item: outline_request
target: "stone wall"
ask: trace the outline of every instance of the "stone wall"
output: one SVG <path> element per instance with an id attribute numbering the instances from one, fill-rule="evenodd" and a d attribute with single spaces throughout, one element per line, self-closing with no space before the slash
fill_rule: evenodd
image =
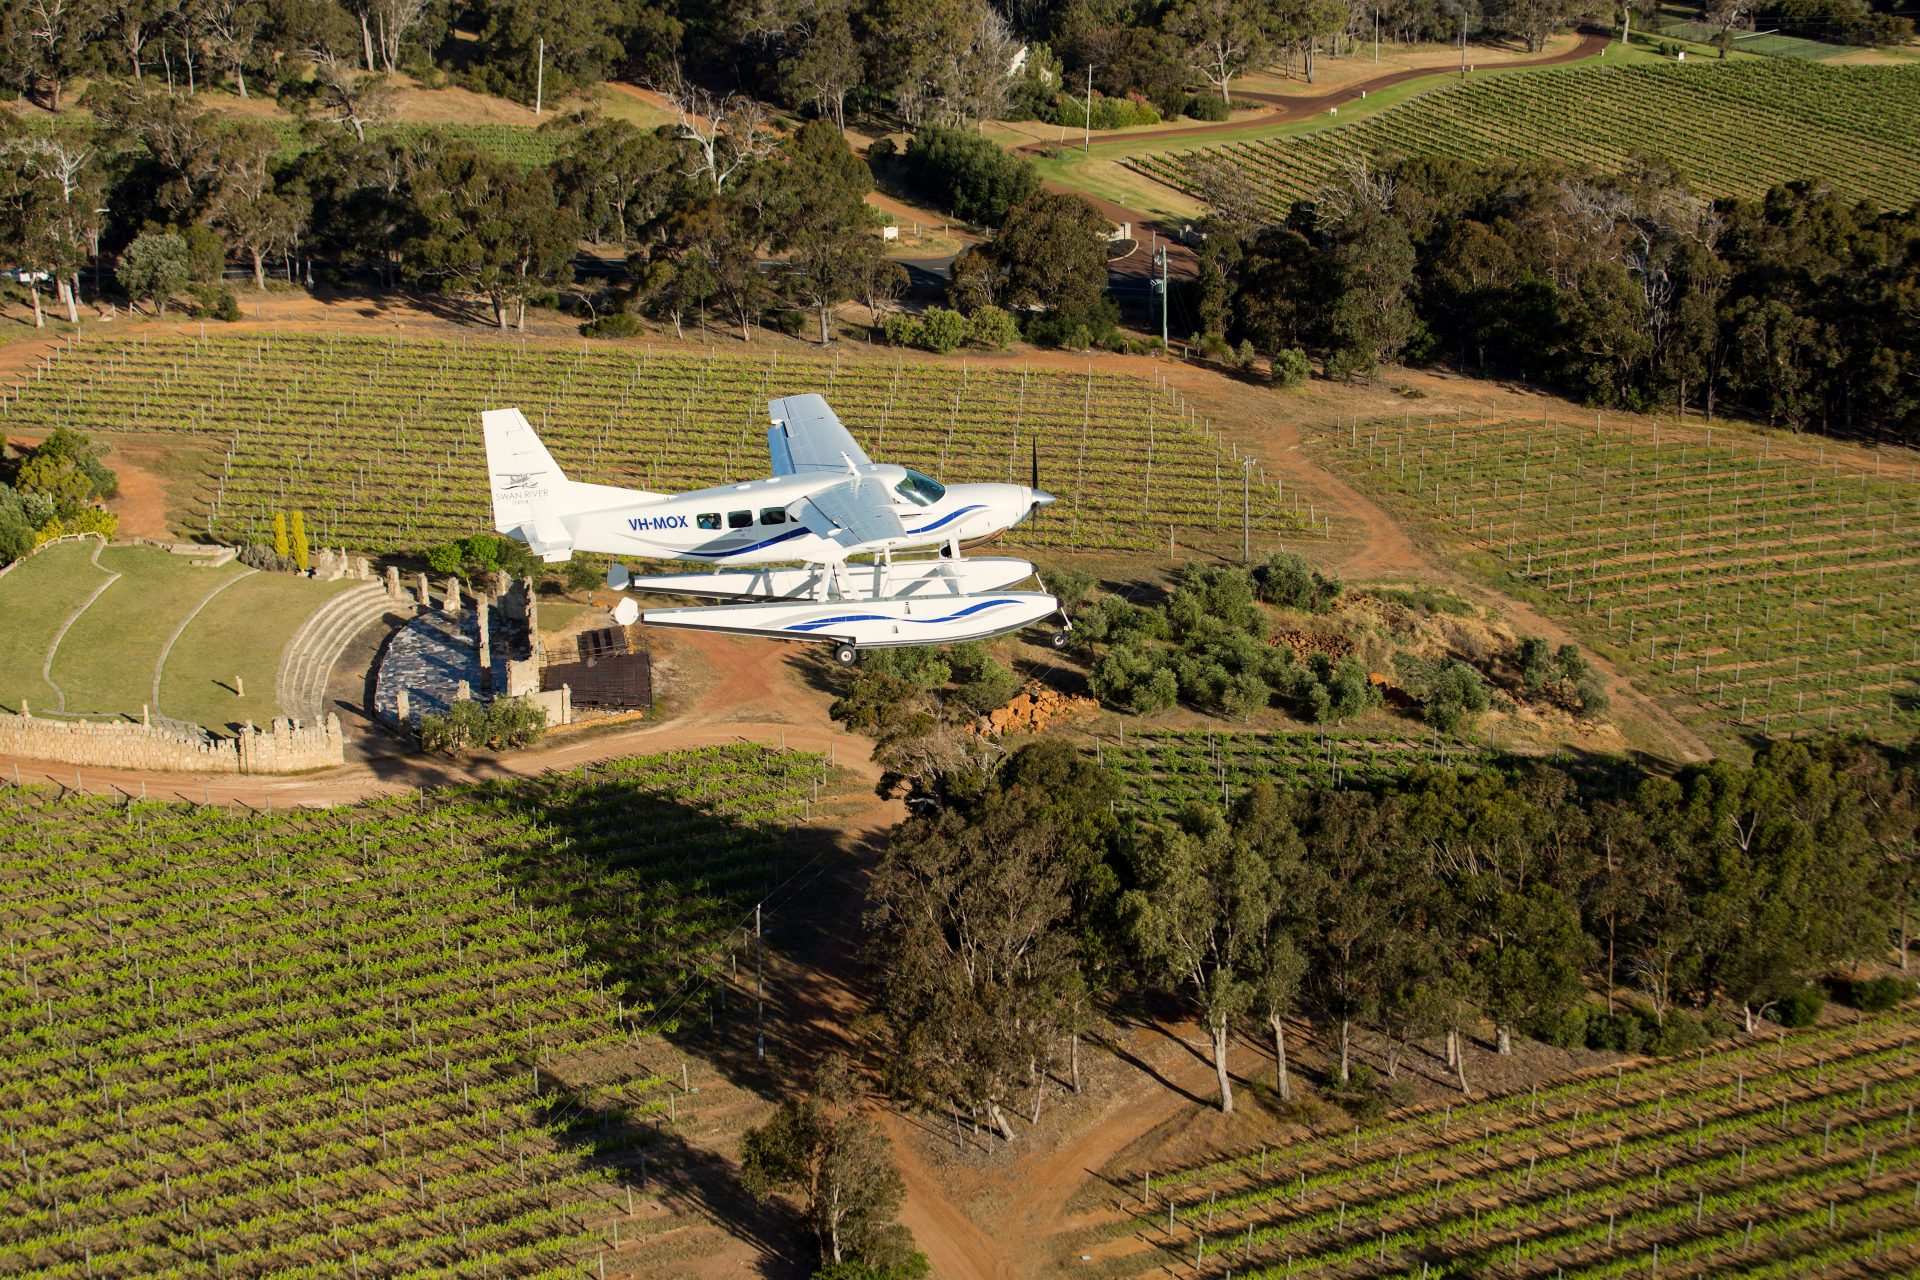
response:
<path id="1" fill-rule="evenodd" d="M 171 729 L 121 721 L 62 721 L 0 712 L 0 753 L 77 765 L 119 769 L 190 772 L 265 773 L 298 771 L 344 764 L 344 738 L 336 715 L 329 714 L 325 725 L 302 726 L 299 722 L 277 718 L 266 731 L 247 726 L 237 739 L 205 739 Z"/>

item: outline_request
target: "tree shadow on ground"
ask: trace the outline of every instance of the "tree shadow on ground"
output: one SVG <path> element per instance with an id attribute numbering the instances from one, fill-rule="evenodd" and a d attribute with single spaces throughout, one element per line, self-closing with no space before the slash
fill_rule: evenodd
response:
<path id="1" fill-rule="evenodd" d="M 655 1200 L 670 1214 L 705 1218 L 756 1250 L 755 1273 L 771 1280 L 797 1280 L 809 1274 L 807 1234 L 801 1216 L 783 1199 L 759 1201 L 746 1191 L 730 1161 L 687 1142 L 656 1115 L 637 1115 L 625 1107 L 606 1103 L 589 1087 L 558 1080 L 546 1092 L 546 1119 L 560 1141 L 579 1154 L 585 1163 L 627 1195 L 609 1207 L 617 1219 L 642 1198 Z M 643 1241 L 645 1235 L 635 1230 L 628 1238 Z"/>

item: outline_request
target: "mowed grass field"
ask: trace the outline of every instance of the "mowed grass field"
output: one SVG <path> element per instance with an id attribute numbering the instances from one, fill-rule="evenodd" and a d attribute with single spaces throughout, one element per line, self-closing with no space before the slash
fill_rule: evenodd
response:
<path id="1" fill-rule="evenodd" d="M 5 419 L 17 428 L 182 433 L 219 448 L 188 502 L 191 532 L 240 544 L 268 539 L 274 511 L 303 510 L 315 544 L 375 552 L 414 550 L 491 527 L 479 415 L 484 408 L 520 407 L 572 478 L 664 493 L 767 475 L 767 401 L 790 393 L 822 392 L 874 459 L 911 465 L 946 481 L 1026 481 L 1037 448 L 1041 483 L 1063 499 L 1041 519 L 1015 531 L 1021 545 L 1076 550 L 1165 550 L 1171 535 L 1182 547 L 1238 547 L 1245 502 L 1256 539 L 1279 534 L 1333 536 L 1312 496 L 1253 474 L 1245 492 L 1237 453 L 1173 390 L 1146 378 L 1015 364 L 719 353 L 711 347 L 572 343 L 416 341 L 328 334 L 148 335 L 85 342 L 63 352 L 46 375 L 18 390 Z"/>
<path id="2" fill-rule="evenodd" d="M 1356 161 L 1380 162 L 1399 156 L 1440 155 L 1477 163 L 1534 160 L 1619 172 L 1642 158 L 1669 163 L 1705 195 L 1752 197 L 1793 178 L 1823 181 L 1845 196 L 1900 209 L 1920 196 L 1920 66 L 1828 66 L 1783 58 L 1735 62 L 1545 68 L 1448 84 L 1355 123 L 1308 134 L 1137 156 L 1129 161 L 1140 173 L 1195 194 L 1192 162 L 1199 154 L 1226 160 L 1265 192 L 1270 211 L 1282 212 L 1295 200 L 1310 198 Z"/>
<path id="3" fill-rule="evenodd" d="M 195 722 L 215 733 L 229 733 L 248 720 L 261 727 L 283 713 L 275 701 L 275 677 L 284 648 L 304 620 L 332 595 L 355 584 L 348 580 L 324 584 L 292 575 L 254 573 L 235 561 L 213 569 L 157 548 L 133 545 L 102 547 L 94 540 L 56 544 L 22 560 L 0 582 L 0 709 L 18 712 L 23 702 L 36 714 L 139 719 L 145 706 L 153 715 Z M 246 697 L 235 696 L 236 676 L 243 680 Z"/>
<path id="4" fill-rule="evenodd" d="M 527 1277 L 655 1274 L 651 1237 L 703 1229 L 687 1185 L 686 1129 L 731 1092 L 724 1086 L 679 1098 L 681 1053 L 663 1041 L 696 1022 L 704 1044 L 753 1045 L 750 985 L 724 1000 L 730 957 L 762 901 L 808 860 L 791 845 L 825 770 L 817 755 L 729 746 L 600 763 L 592 771 L 424 793 L 348 807 L 262 813 L 0 787 L 0 922 L 9 958 L 0 975 L 0 1114 L 8 1171 L 0 1181 L 0 1275 L 113 1278 L 404 1275 Z"/>
<path id="5" fill-rule="evenodd" d="M 28 710 L 46 712 L 60 710 L 61 694 L 44 677 L 48 656 L 62 627 L 99 587 L 108 582 L 111 572 L 95 567 L 91 559 L 103 548 L 98 540 L 88 539 L 59 543 L 15 563 L 0 579 L 0 615 L 6 622 L 0 629 L 0 709 L 18 713 L 24 704 Z"/>
<path id="6" fill-rule="evenodd" d="M 1769 1031 L 1684 1058 L 1621 1064 L 1528 1090 L 1427 1105 L 1364 1124 L 1328 1120 L 1313 1133 L 1181 1168 L 1151 1168 L 1132 1158 L 1096 1181 L 1077 1221 L 1087 1224 L 1058 1245 L 1062 1273 L 1087 1254 L 1102 1280 L 1148 1275 L 1271 1280 L 1345 1277 L 1502 1276 L 1571 1280 L 1733 1275 L 1783 1280 L 1819 1275 L 1913 1275 L 1920 1262 L 1920 1139 L 1913 1121 L 1920 1090 L 1919 1013 L 1909 1010 L 1796 1033 Z"/>
<path id="7" fill-rule="evenodd" d="M 1622 419 L 1558 421 L 1408 416 L 1382 421 L 1359 420 L 1318 434 L 1314 447 L 1325 463 L 1355 476 L 1402 513 L 1435 528 L 1482 576 L 1554 616 L 1722 750 L 1752 736 L 1841 729 L 1902 741 L 1920 727 L 1920 463 L 1910 451 L 1874 451 L 1751 428 Z"/>

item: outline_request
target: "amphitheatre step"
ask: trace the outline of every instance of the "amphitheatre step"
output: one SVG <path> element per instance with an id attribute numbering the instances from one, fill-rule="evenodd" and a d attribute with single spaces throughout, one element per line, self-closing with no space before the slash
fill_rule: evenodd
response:
<path id="1" fill-rule="evenodd" d="M 408 600 L 391 600 L 379 584 L 368 583 L 335 596 L 308 618 L 291 640 L 283 654 L 276 681 L 276 697 L 286 714 L 314 723 L 323 718 L 325 692 L 339 658 L 356 635 L 391 610 L 404 610 L 413 607 Z"/>

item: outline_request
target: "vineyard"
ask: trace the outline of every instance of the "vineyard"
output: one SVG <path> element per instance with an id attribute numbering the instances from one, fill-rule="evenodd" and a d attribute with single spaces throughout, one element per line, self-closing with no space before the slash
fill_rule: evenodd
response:
<path id="1" fill-rule="evenodd" d="M 1894 209 L 1920 198 L 1920 114 L 1911 109 L 1920 96 L 1920 67 L 1836 67 L 1783 59 L 1739 63 L 1565 67 L 1452 83 L 1353 124 L 1298 136 L 1229 143 L 1201 150 L 1138 155 L 1127 162 L 1149 177 L 1199 196 L 1190 162 L 1198 154 L 1223 158 L 1265 192 L 1270 210 L 1282 213 L 1293 201 L 1311 198 L 1356 159 L 1378 161 L 1401 155 L 1442 155 L 1476 163 L 1528 159 L 1619 172 L 1643 155 L 1670 163 L 1703 194 L 1754 197 L 1780 182 L 1801 178 L 1822 179 L 1846 196 Z"/>
<path id="2" fill-rule="evenodd" d="M 1847 1026 L 1760 1037 L 1693 1057 L 1609 1069 L 1524 1092 L 1427 1107 L 1174 1171 L 1135 1168 L 1111 1179 L 1108 1222 L 1072 1243 L 1073 1252 L 1104 1252 L 1109 1276 L 1159 1272 L 1210 1277 L 1503 1276 L 1595 1280 L 1629 1276 L 1911 1274 L 1920 1260 L 1920 1136 L 1914 1135 L 1915 1103 L 1920 1100 L 1920 1056 L 1909 1048 L 1916 1020 L 1910 1011 Z"/>
<path id="3" fill-rule="evenodd" d="M 1025 481 L 1036 444 L 1043 483 L 1065 501 L 1016 536 L 1037 547 L 1137 550 L 1240 542 L 1244 499 L 1256 538 L 1284 530 L 1339 534 L 1309 494 L 1268 482 L 1257 468 L 1245 494 L 1239 458 L 1172 389 L 1132 377 L 1035 369 L 770 356 L 723 356 L 688 346 L 667 349 L 411 341 L 323 335 L 149 336 L 75 344 L 5 400 L 0 429 L 178 433 L 204 441 L 211 467 L 191 496 L 193 532 L 237 544 L 263 539 L 274 511 L 301 508 L 315 537 L 325 544 L 375 552 L 434 544 L 490 525 L 479 412 L 487 407 L 520 406 L 573 478 L 658 491 L 690 489 L 767 474 L 766 403 L 772 397 L 819 390 L 877 460 L 910 464 L 948 481 Z"/>
<path id="4" fill-rule="evenodd" d="M 768 887 L 796 870 L 784 844 L 823 775 L 819 758 L 742 746 L 642 757 L 536 781 L 481 785 L 326 811 L 247 813 L 22 789 L 0 790 L 0 911 L 9 950 L 0 988 L 0 1117 L 8 1175 L 0 1181 L 0 1274 L 52 1277 L 444 1274 L 469 1276 L 590 1275 L 612 1263 L 648 1154 L 682 1110 L 658 1037 L 711 1017 L 722 961 Z"/>
<path id="5" fill-rule="evenodd" d="M 1911 455 L 1883 456 L 1838 446 L 1776 447 L 1776 438 L 1751 430 L 1622 422 L 1584 424 L 1530 422 L 1408 419 L 1354 423 L 1320 438 L 1323 456 L 1437 521 L 1490 557 L 1512 588 L 1537 600 L 1713 740 L 1834 729 L 1902 739 L 1920 726 L 1920 625 L 1915 567 L 1920 560 L 1920 488 Z"/>
<path id="6" fill-rule="evenodd" d="M 1161 731 L 1098 738 L 1093 746 L 1098 760 L 1114 771 L 1134 805 L 1151 816 L 1166 816 L 1195 801 L 1229 806 L 1234 798 L 1262 779 L 1283 785 L 1361 786 L 1401 779 L 1421 765 L 1468 767 L 1489 764 L 1499 757 L 1490 749 L 1461 745 L 1439 738 L 1345 729 L 1284 732 Z"/>

